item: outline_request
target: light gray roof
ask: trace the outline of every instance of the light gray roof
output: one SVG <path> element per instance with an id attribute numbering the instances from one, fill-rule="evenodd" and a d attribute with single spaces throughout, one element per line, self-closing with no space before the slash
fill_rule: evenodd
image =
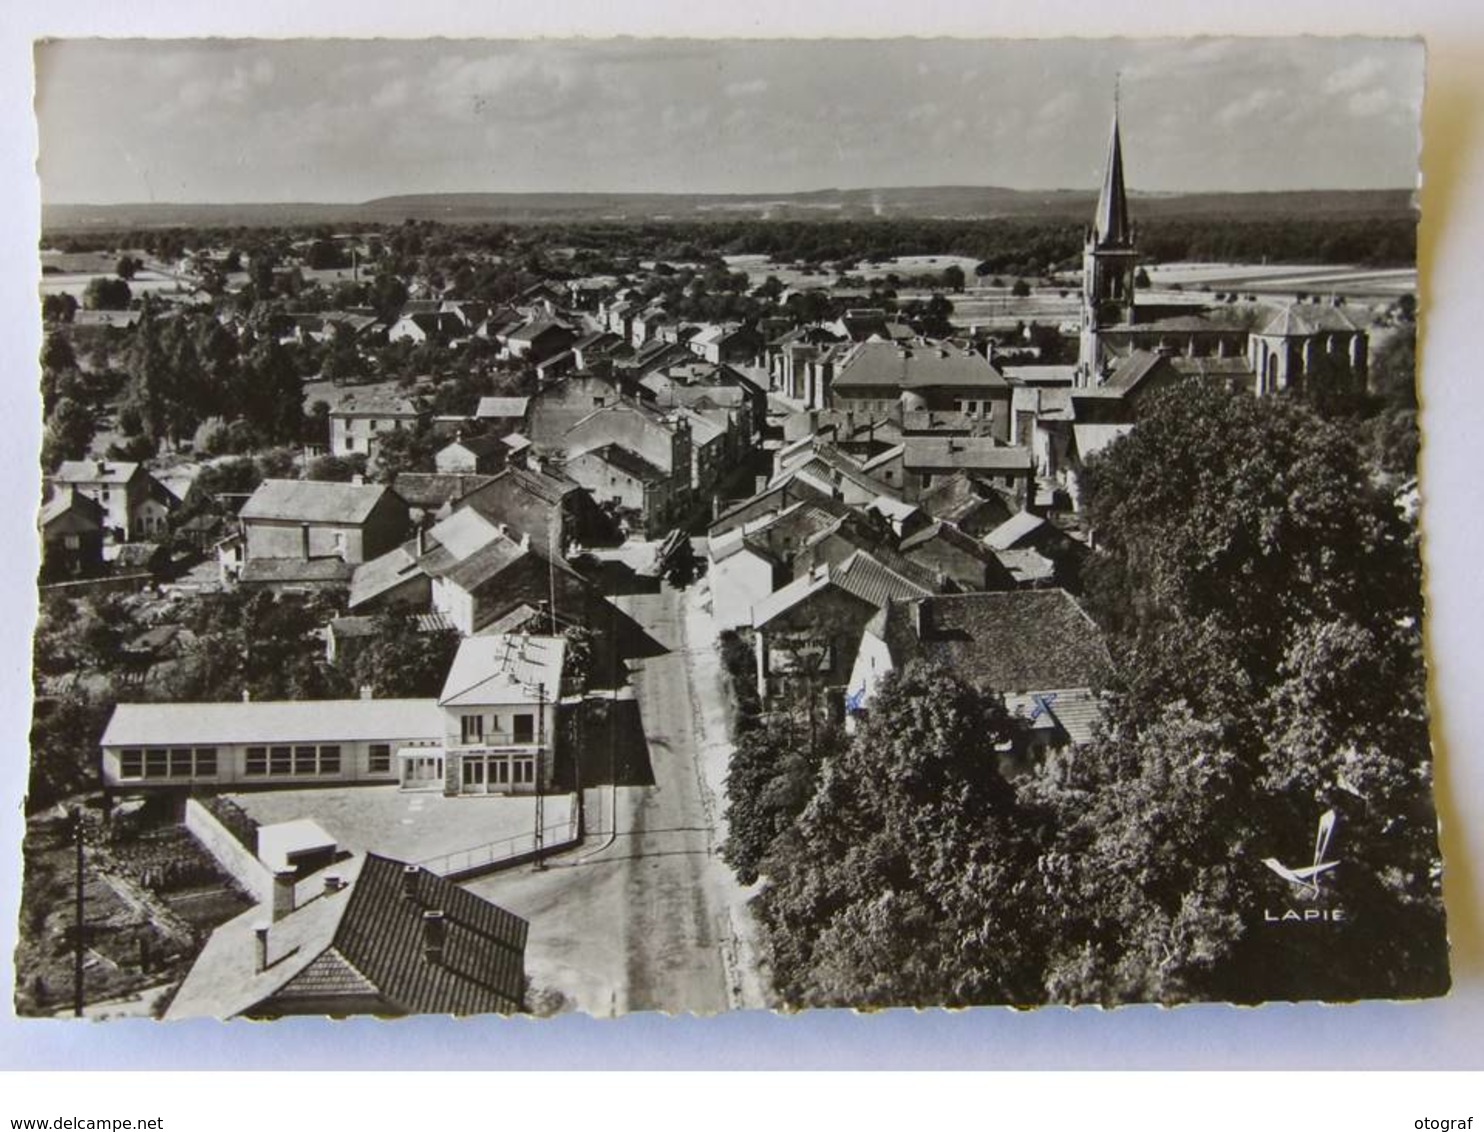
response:
<path id="1" fill-rule="evenodd" d="M 531 399 L 530 397 L 511 397 L 488 396 L 480 398 L 475 414 L 476 418 L 522 418 L 526 416 Z"/>
<path id="2" fill-rule="evenodd" d="M 337 417 L 376 418 L 391 417 L 409 419 L 418 416 L 417 406 L 410 399 L 393 393 L 353 391 L 342 396 L 331 409 L 329 415 Z"/>
<path id="3" fill-rule="evenodd" d="M 903 439 L 903 465 L 908 468 L 984 470 L 988 471 L 1029 472 L 1035 465 L 1029 449 L 999 445 L 990 437 L 908 436 Z"/>
<path id="4" fill-rule="evenodd" d="M 997 551 L 1010 549 L 1027 536 L 1042 526 L 1047 521 L 1041 517 L 1027 511 L 1021 511 L 1011 517 L 986 535 L 983 540 L 988 546 Z"/>
<path id="5" fill-rule="evenodd" d="M 117 705 L 100 742 L 103 747 L 128 747 L 149 745 L 342 742 L 403 739 L 440 739 L 443 734 L 443 714 L 432 699 L 353 699 L 343 700 L 188 703 L 124 703 Z"/>
<path id="6" fill-rule="evenodd" d="M 446 679 L 438 703 L 444 707 L 533 702 L 540 696 L 550 703 L 559 698 L 566 642 L 563 638 L 530 636 L 522 634 L 493 634 L 467 638 L 462 641 Z"/>
<path id="7" fill-rule="evenodd" d="M 50 477 L 55 484 L 88 484 L 97 483 L 120 485 L 128 483 L 140 470 L 139 463 L 99 460 L 70 460 L 62 462 L 56 471 Z"/>
<path id="8" fill-rule="evenodd" d="M 276 520 L 315 523 L 344 523 L 355 524 L 363 522 L 389 490 L 383 485 L 271 479 L 263 482 L 242 508 L 239 516 L 245 520 Z"/>
<path id="9" fill-rule="evenodd" d="M 834 386 L 839 387 L 865 386 L 896 389 L 942 386 L 978 387 L 1007 387 L 1007 382 L 997 369 L 981 355 L 946 344 L 905 346 L 890 342 L 868 341 L 856 347 L 835 377 Z"/>

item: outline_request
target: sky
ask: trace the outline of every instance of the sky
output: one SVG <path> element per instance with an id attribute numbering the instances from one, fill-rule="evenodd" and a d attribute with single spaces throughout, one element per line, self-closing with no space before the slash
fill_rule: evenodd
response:
<path id="1" fill-rule="evenodd" d="M 1129 186 L 1136 192 L 1414 187 L 1424 50 L 1411 40 L 1295 39 L 1179 40 L 252 40 L 61 40 L 38 45 L 36 95 L 43 199 L 50 203 L 358 201 L 405 193 L 522 191 L 766 192 L 921 185 L 995 185 L 1016 188 L 1092 188 L 1099 180 L 1117 85 Z"/>

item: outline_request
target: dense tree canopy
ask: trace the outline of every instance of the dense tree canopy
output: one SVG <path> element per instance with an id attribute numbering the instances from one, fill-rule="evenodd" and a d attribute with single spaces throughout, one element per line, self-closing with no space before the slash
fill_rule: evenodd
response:
<path id="1" fill-rule="evenodd" d="M 772 940 L 776 987 L 788 1005 L 873 1005 L 1035 1001 L 1040 992 L 1034 915 L 1025 906 L 1023 876 L 1035 866 L 1011 788 L 998 772 L 996 745 L 1010 740 L 1013 723 L 999 698 L 969 685 L 947 669 L 917 663 L 883 680 L 862 733 L 823 763 L 817 790 L 799 818 L 778 841 L 764 865 L 770 881 L 761 898 L 761 913 Z"/>
<path id="2" fill-rule="evenodd" d="M 999 776 L 995 751 L 1011 725 L 996 697 L 940 669 L 915 665 L 884 680 L 862 733 L 810 770 L 776 718 L 740 737 L 728 786 L 732 832 L 725 854 L 742 879 L 763 878 L 759 910 L 773 954 L 777 990 L 786 1005 L 1064 1001 L 1097 1002 L 1396 997 L 1441 993 L 1448 979 L 1420 639 L 1420 591 L 1415 536 L 1369 470 L 1352 433 L 1293 400 L 1186 396 L 1156 398 L 1135 428 L 1090 465 L 1087 502 L 1098 545 L 1086 569 L 1092 602 L 1113 650 L 1117 675 L 1093 744 L 1054 755 L 1011 784 Z M 1325 885 L 1299 889 L 1264 864 L 1269 859 L 1307 865 L 1321 813 L 1334 812 L 1337 843 Z M 1321 927 L 1281 920 L 1291 909 L 1325 918 Z"/>

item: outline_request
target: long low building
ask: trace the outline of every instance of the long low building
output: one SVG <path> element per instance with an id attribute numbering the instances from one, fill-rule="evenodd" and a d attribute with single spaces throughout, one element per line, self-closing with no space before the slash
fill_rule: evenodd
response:
<path id="1" fill-rule="evenodd" d="M 439 698 L 152 704 L 118 704 L 101 739 L 103 782 L 109 793 L 202 787 L 242 789 L 361 783 L 398 783 L 405 790 L 440 790 L 447 794 L 530 793 L 551 785 L 561 752 L 559 718 L 566 641 L 562 638 L 503 634 L 467 639 L 461 644 Z"/>
<path id="2" fill-rule="evenodd" d="M 438 746 L 444 729 L 443 713 L 435 699 L 360 699 L 317 701 L 118 704 L 102 738 L 104 784 L 111 786 L 206 784 L 241 786 L 398 781 L 398 770 L 392 755 L 406 748 Z"/>

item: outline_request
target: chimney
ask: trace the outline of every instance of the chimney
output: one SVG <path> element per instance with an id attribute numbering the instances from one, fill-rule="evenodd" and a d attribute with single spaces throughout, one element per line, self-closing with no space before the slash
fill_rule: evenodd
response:
<path id="1" fill-rule="evenodd" d="M 343 878 L 337 874 L 327 874 L 324 879 L 324 884 L 323 895 L 327 897 L 335 894 L 341 891 L 345 886 Z"/>
<path id="2" fill-rule="evenodd" d="M 444 962 L 444 952 L 447 933 L 447 924 L 445 914 L 442 910 L 425 910 L 422 915 L 422 940 L 424 957 L 430 964 L 442 966 Z"/>
<path id="3" fill-rule="evenodd" d="M 270 926 L 265 923 L 258 923 L 254 928 L 254 940 L 255 956 L 254 969 L 259 974 L 268 968 L 268 949 Z"/>
<path id="4" fill-rule="evenodd" d="M 530 546 L 530 535 L 528 530 L 522 534 L 520 541 L 519 546 L 522 551 L 528 550 Z"/>
<path id="5" fill-rule="evenodd" d="M 364 475 L 361 473 L 353 473 L 350 481 L 352 485 L 361 486 L 365 483 Z"/>
<path id="6" fill-rule="evenodd" d="M 372 685 L 368 684 L 363 684 L 359 686 L 359 698 L 364 701 L 371 701 L 374 697 L 374 693 Z"/>
<path id="7" fill-rule="evenodd" d="M 249 689 L 244 688 L 242 694 L 242 703 L 251 703 L 251 693 Z"/>
<path id="8" fill-rule="evenodd" d="M 303 560 L 307 561 L 311 558 L 310 548 L 311 544 L 310 531 L 310 525 L 307 523 L 300 523 L 301 535 L 301 556 Z"/>
<path id="9" fill-rule="evenodd" d="M 96 472 L 100 477 L 106 474 L 107 466 L 105 461 L 100 459 L 96 461 Z"/>
<path id="10" fill-rule="evenodd" d="M 295 907 L 295 885 L 296 875 L 294 870 L 274 870 L 273 877 L 272 900 L 272 921 L 277 922 L 293 912 Z"/>
<path id="11" fill-rule="evenodd" d="M 416 556 L 421 557 L 425 552 L 425 532 L 423 526 L 419 525 L 416 529 L 416 533 L 415 537 L 416 543 Z"/>
<path id="12" fill-rule="evenodd" d="M 402 878 L 402 892 L 405 899 L 414 903 L 418 902 L 421 868 L 414 864 L 409 864 L 404 867 Z"/>
<path id="13" fill-rule="evenodd" d="M 932 628 L 931 611 L 925 599 L 920 599 L 913 603 L 913 625 L 915 633 L 919 641 L 926 639 Z"/>

